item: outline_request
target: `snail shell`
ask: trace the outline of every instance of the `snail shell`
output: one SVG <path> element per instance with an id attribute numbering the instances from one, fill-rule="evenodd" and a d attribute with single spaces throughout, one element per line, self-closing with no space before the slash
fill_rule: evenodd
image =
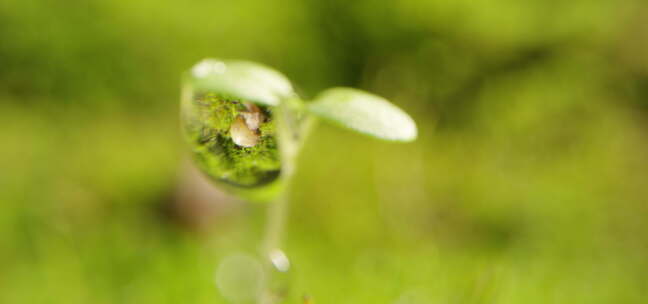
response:
<path id="1" fill-rule="evenodd" d="M 234 143 L 239 146 L 246 147 L 253 147 L 258 143 L 259 139 L 258 129 L 264 118 L 262 112 L 256 105 L 247 103 L 246 104 L 247 111 L 240 113 L 230 127 L 230 135 Z"/>

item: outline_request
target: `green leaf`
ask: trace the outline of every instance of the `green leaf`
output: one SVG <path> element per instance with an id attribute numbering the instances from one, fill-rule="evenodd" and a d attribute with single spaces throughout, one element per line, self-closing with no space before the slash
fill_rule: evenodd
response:
<path id="1" fill-rule="evenodd" d="M 234 99 L 241 99 L 250 101 L 259 104 L 271 106 L 277 106 L 282 99 L 293 97 L 295 94 L 288 79 L 280 73 L 270 68 L 256 63 L 244 61 L 223 61 L 215 59 L 205 59 L 192 67 L 187 76 L 194 90 L 211 92 Z"/>
<path id="2" fill-rule="evenodd" d="M 332 88 L 323 92 L 307 105 L 309 112 L 323 119 L 352 130 L 384 140 L 399 141 L 414 141 L 417 136 L 417 128 L 412 118 L 402 110 L 383 98 L 360 90 L 349 88 Z"/>

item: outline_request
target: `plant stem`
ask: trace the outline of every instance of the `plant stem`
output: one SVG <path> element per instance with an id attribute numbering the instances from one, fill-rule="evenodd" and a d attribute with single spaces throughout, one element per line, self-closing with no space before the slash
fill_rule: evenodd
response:
<path id="1" fill-rule="evenodd" d="M 283 254 L 280 248 L 288 211 L 288 201 L 286 191 L 284 191 L 276 200 L 269 204 L 267 211 L 267 220 L 265 230 L 264 238 L 262 242 L 261 252 L 264 270 L 264 275 L 262 285 L 262 290 L 258 300 L 258 304 L 272 304 L 277 303 L 280 299 L 281 295 L 276 293 L 278 292 L 272 288 L 279 288 L 277 282 L 274 282 L 277 275 L 277 271 L 287 271 L 287 269 L 278 269 L 274 263 L 273 259 L 277 252 Z"/>
<path id="2" fill-rule="evenodd" d="M 285 221 L 287 217 L 288 207 L 288 200 L 284 190 L 283 192 L 276 200 L 269 204 L 267 211 L 267 218 L 262 246 L 262 252 L 267 255 L 272 250 L 280 248 L 281 241 L 285 226 Z"/>
<path id="3" fill-rule="evenodd" d="M 277 294 L 274 288 L 278 288 L 276 280 L 280 272 L 287 272 L 290 266 L 288 260 L 280 249 L 288 212 L 289 195 L 298 151 L 308 128 L 309 124 L 302 120 L 300 111 L 301 101 L 297 100 L 288 100 L 281 105 L 277 113 L 279 138 L 282 162 L 281 176 L 283 187 L 276 199 L 269 204 L 267 211 L 267 219 L 264 236 L 261 246 L 261 251 L 264 267 L 264 276 L 262 284 L 263 288 L 258 299 L 258 304 L 273 304 L 281 301 L 282 291 Z M 279 257 L 280 261 L 274 260 Z"/>

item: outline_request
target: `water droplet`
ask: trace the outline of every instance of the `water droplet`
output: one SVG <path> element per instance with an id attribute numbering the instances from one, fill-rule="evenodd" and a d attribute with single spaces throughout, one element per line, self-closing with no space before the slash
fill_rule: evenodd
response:
<path id="1" fill-rule="evenodd" d="M 216 284 L 221 294 L 228 300 L 234 302 L 243 302 L 255 300 L 259 295 L 263 288 L 264 277 L 262 263 L 250 255 L 242 254 L 234 254 L 224 258 L 219 265 L 216 274 Z"/>
<path id="2" fill-rule="evenodd" d="M 273 249 L 268 253 L 267 260 L 266 286 L 263 298 L 269 303 L 277 303 L 284 299 L 289 295 L 290 289 L 290 281 L 291 277 L 290 268 L 290 261 L 281 249 Z"/>
<path id="3" fill-rule="evenodd" d="M 279 177 L 281 165 L 274 114 L 274 110 L 268 106 L 255 104 L 250 101 L 218 90 L 226 84 L 232 86 L 231 79 L 221 75 L 229 72 L 226 63 L 212 59 L 206 59 L 195 65 L 183 84 L 182 105 L 182 122 L 185 136 L 189 144 L 198 167 L 213 179 L 240 188 L 257 188 L 271 183 Z"/>
<path id="4" fill-rule="evenodd" d="M 283 272 L 287 272 L 290 268 L 290 263 L 286 255 L 282 251 L 278 249 L 273 249 L 275 250 L 270 251 L 269 256 L 271 263 L 278 271 Z"/>

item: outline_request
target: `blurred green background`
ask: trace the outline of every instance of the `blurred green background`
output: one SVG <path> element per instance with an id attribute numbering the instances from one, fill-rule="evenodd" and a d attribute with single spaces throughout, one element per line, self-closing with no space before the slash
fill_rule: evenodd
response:
<path id="1" fill-rule="evenodd" d="M 228 303 L 213 282 L 219 259 L 233 252 L 255 250 L 263 225 L 263 206 L 234 202 L 227 198 L 201 198 L 197 182 L 187 177 L 178 126 L 179 74 L 204 57 L 237 58 L 262 62 L 284 72 L 306 98 L 330 86 L 354 86 L 385 96 L 414 116 L 419 126 L 419 140 L 412 144 L 388 144 L 320 124 L 303 149 L 292 199 L 285 250 L 293 262 L 288 303 L 302 303 L 301 296 L 310 295 L 315 303 L 645 303 L 648 299 L 648 55 L 648 3 L 641 0 L 550 0 L 252 1 L 3 0 L 0 4 L 0 291 L 0 303 Z"/>

